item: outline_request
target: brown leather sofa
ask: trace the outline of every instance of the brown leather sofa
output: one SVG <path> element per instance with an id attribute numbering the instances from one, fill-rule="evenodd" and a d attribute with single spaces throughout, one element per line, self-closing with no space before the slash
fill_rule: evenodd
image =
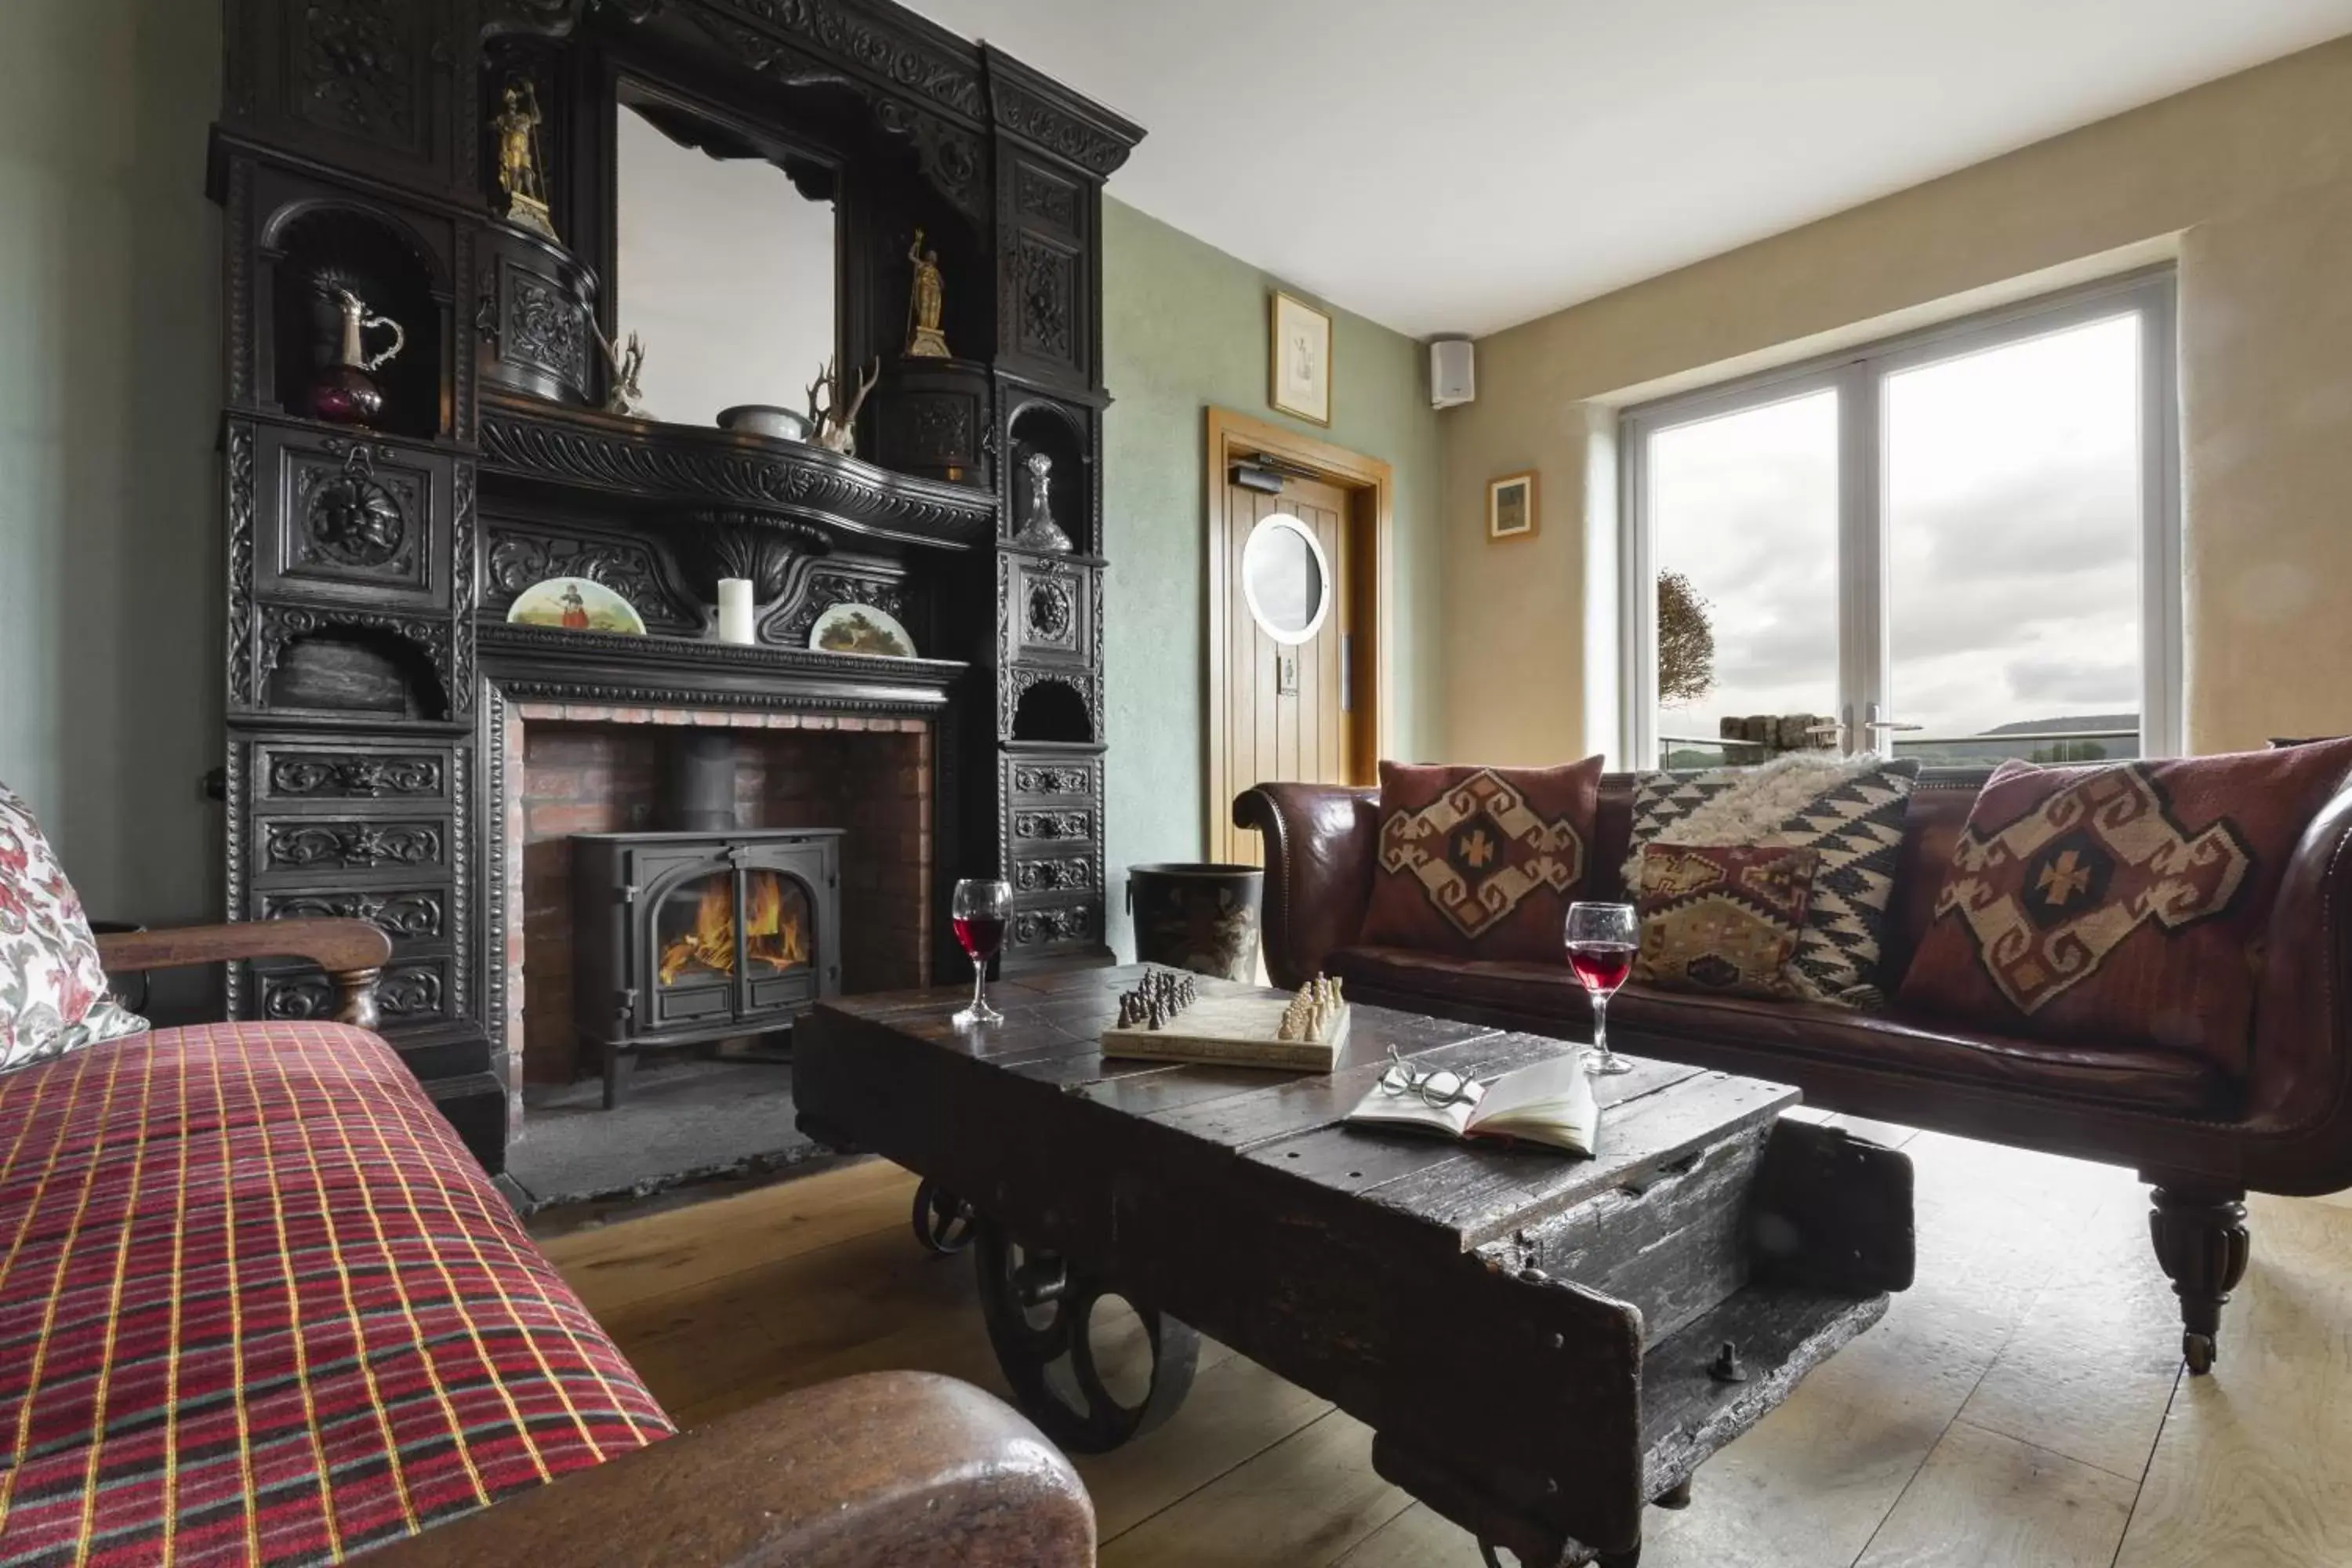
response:
<path id="1" fill-rule="evenodd" d="M 2352 1186 L 2352 790 L 2324 808 L 2299 845 L 2272 917 L 2249 1068 L 2238 1079 L 2198 1057 L 2087 1039 L 2059 1044 L 1973 1033 L 1934 1019 L 1627 988 L 1611 1004 L 1612 1044 L 1624 1050 L 1791 1083 L 1827 1110 L 2131 1167 L 2154 1187 L 2151 1233 L 2158 1257 L 2182 1302 L 2184 1359 L 2195 1373 L 2211 1367 L 2221 1308 L 2246 1268 L 2245 1192 L 2315 1195 Z M 1590 1007 L 1566 966 L 1464 961 L 1358 942 L 1374 877 L 1378 791 L 1278 783 L 1260 785 L 1236 798 L 1234 823 L 1263 832 L 1267 870 L 1265 921 L 1267 967 L 1275 984 L 1293 987 L 1319 971 L 1342 977 L 1354 999 L 1496 1026 L 1586 1038 Z M 1879 980 L 1892 995 L 1926 929 L 1951 848 L 1988 770 L 1926 770 L 1910 802 L 1895 897 L 1896 918 Z M 1618 898 L 1632 821 L 1633 774 L 1604 778 L 1595 846 L 1603 898 Z"/>

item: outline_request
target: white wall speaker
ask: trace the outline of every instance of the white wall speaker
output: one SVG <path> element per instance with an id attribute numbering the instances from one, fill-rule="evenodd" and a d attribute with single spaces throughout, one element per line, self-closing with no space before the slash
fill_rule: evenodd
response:
<path id="1" fill-rule="evenodd" d="M 1430 344 L 1432 402 L 1433 409 L 1444 409 L 1472 403 L 1475 398 L 1475 344 L 1467 338 L 1436 340 Z"/>

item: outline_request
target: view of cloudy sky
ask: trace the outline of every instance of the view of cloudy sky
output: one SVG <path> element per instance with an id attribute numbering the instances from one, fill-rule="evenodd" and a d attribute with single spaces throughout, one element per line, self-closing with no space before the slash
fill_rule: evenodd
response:
<path id="1" fill-rule="evenodd" d="M 1941 736 L 1969 734 L 2014 721 L 2136 712 L 2139 705 L 2137 323 L 2126 316 L 1900 373 L 1884 384 L 1892 714 Z M 1717 687 L 1697 703 L 1660 712 L 1662 733 L 1711 738 L 1721 716 L 1837 710 L 1837 393 L 1826 391 L 1655 434 L 1649 455 L 1654 545 L 1660 569 L 1683 572 L 1712 606 Z"/>

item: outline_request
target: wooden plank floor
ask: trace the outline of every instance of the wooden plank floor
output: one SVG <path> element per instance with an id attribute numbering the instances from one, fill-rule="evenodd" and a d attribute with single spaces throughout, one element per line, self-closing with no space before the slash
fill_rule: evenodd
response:
<path id="1" fill-rule="evenodd" d="M 2176 1305 L 2148 1251 L 2144 1189 L 2126 1172 L 1896 1129 L 1864 1128 L 1917 1161 L 1921 1276 L 1883 1322 L 1809 1379 L 1785 1406 L 1702 1470 L 1687 1512 L 1650 1511 L 1644 1568 L 2341 1568 L 2352 1559 L 2352 1210 L 2338 1201 L 2252 1199 L 2253 1268 L 2226 1317 L 2218 1373 L 2192 1381 L 2178 1373 Z M 907 1228 L 913 1178 L 871 1161 L 737 1196 L 569 1233 L 547 1249 L 679 1421 L 688 1426 L 829 1376 L 885 1366 L 935 1369 L 1004 1393 L 982 1331 L 969 1262 L 922 1254 Z M 1190 1401 L 1167 1426 L 1116 1455 L 1082 1460 L 1111 1565 L 1471 1565 L 1479 1560 L 1471 1540 L 1372 1473 L 1367 1428 L 1244 1358 L 1210 1343 Z"/>

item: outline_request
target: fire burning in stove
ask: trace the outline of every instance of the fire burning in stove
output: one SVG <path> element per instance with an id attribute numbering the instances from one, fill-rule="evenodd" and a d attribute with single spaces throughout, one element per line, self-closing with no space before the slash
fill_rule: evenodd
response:
<path id="1" fill-rule="evenodd" d="M 744 891 L 744 950 L 749 966 L 781 972 L 810 963 L 804 928 L 805 899 L 795 892 L 788 897 L 785 876 L 772 870 L 752 868 L 746 874 Z M 667 938 L 662 946 L 658 969 L 660 983 L 668 986 L 691 969 L 730 976 L 734 975 L 736 940 L 732 877 L 716 875 L 703 883 L 691 928 Z"/>

